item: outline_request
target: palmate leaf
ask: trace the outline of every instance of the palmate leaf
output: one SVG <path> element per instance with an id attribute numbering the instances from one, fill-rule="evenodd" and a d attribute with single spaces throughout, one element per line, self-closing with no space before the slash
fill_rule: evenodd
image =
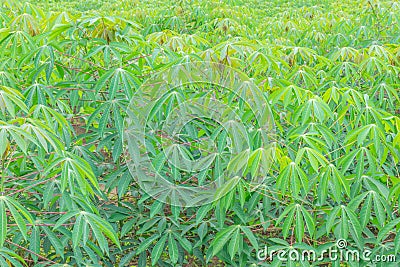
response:
<path id="1" fill-rule="evenodd" d="M 386 202 L 382 195 L 377 192 L 373 190 L 370 190 L 358 196 L 349 203 L 349 205 L 353 209 L 357 208 L 363 202 L 360 212 L 360 218 L 361 226 L 365 227 L 370 220 L 373 212 L 374 216 L 377 220 L 379 226 L 383 226 L 387 218 L 393 217 L 387 212 L 390 211 L 390 207 L 388 207 Z"/>
<path id="2" fill-rule="evenodd" d="M 372 124 L 368 125 L 366 125 L 358 129 L 356 129 L 349 134 L 347 136 L 345 141 L 347 145 L 348 144 L 351 143 L 356 142 L 358 146 L 362 145 L 368 135 L 373 140 L 375 140 L 375 148 L 378 149 L 379 145 L 380 141 L 381 142 L 385 143 L 385 140 L 384 135 L 381 129 L 376 126 L 378 125 Z"/>
<path id="3" fill-rule="evenodd" d="M 59 168 L 61 171 L 61 190 L 63 191 L 67 189 L 67 185 L 73 185 L 76 181 L 79 186 L 79 191 L 85 195 L 94 193 L 93 189 L 99 189 L 98 181 L 93 172 L 90 165 L 86 161 L 79 157 L 69 152 L 64 152 L 63 155 L 52 160 L 45 170 L 45 173 L 51 173 L 55 168 Z M 75 186 L 68 188 L 72 191 L 75 191 Z"/>
<path id="4" fill-rule="evenodd" d="M 308 160 L 315 172 L 318 172 L 319 168 L 319 166 L 324 167 L 325 167 L 328 162 L 326 158 L 320 153 L 314 149 L 306 147 L 299 149 L 299 150 L 296 156 L 295 162 L 297 163 L 295 164 L 300 164 L 302 158 L 303 158 L 305 152 L 307 154 Z"/>
<path id="5" fill-rule="evenodd" d="M 109 246 L 105 238 L 106 237 L 108 238 L 115 244 L 120 248 L 120 244 L 117 235 L 110 224 L 110 223 L 95 214 L 83 211 L 75 210 L 77 211 L 72 211 L 65 214 L 58 220 L 53 229 L 55 230 L 61 227 L 65 222 L 69 221 L 73 218 L 75 218 L 74 228 L 72 232 L 72 240 L 74 248 L 77 249 L 80 244 L 85 245 L 88 241 L 90 232 L 87 230 L 90 229 L 94 235 L 95 239 L 97 240 L 102 251 L 108 254 L 109 250 Z"/>
<path id="6" fill-rule="evenodd" d="M 8 123 L 0 121 L 0 127 L 3 139 L 10 138 L 9 143 L 14 142 L 22 152 L 26 153 L 31 144 L 35 144 L 36 146 L 45 149 L 47 152 L 47 143 L 53 146 L 54 149 L 60 151 L 61 144 L 57 137 L 43 124 L 40 123 L 40 121 L 29 119 L 23 119 L 25 120 L 19 118 L 11 121 Z M 33 124 L 26 123 L 22 124 L 23 120 L 24 121 L 30 122 Z M 42 126 L 43 129 L 37 127 L 36 125 Z M 18 126 L 14 124 L 20 124 L 22 125 Z M 47 129 L 49 131 L 44 131 Z"/>
<path id="7" fill-rule="evenodd" d="M 139 81 L 130 70 L 126 70 L 121 68 L 116 68 L 110 70 L 103 74 L 100 78 L 96 83 L 94 89 L 97 93 L 101 90 L 108 84 L 108 92 L 110 100 L 114 99 L 116 95 L 118 90 L 122 90 L 125 95 L 130 99 L 131 99 L 134 90 L 138 87 L 140 83 Z"/>
<path id="8" fill-rule="evenodd" d="M 57 130 L 60 132 L 64 130 L 69 133 L 71 131 L 70 128 L 69 124 L 65 117 L 57 111 L 51 108 L 41 104 L 37 104 L 39 105 L 32 106 L 30 110 L 30 114 L 33 118 L 38 119 L 43 119 L 43 123 L 41 125 L 44 123 L 54 131 Z"/>
<path id="9" fill-rule="evenodd" d="M 298 242 L 302 242 L 304 235 L 306 225 L 310 237 L 314 235 L 315 228 L 315 224 L 314 220 L 310 214 L 302 205 L 293 203 L 285 208 L 285 209 L 276 222 L 276 225 L 279 225 L 280 222 L 284 220 L 282 228 L 283 237 L 285 238 L 288 236 L 290 228 L 291 228 L 293 224 L 294 229 L 294 233 Z"/>
<path id="10" fill-rule="evenodd" d="M 101 40 L 98 41 L 103 41 L 104 45 L 100 45 L 92 48 L 85 57 L 85 58 L 89 58 L 94 56 L 100 52 L 102 52 L 104 59 L 105 64 L 109 65 L 111 59 L 117 59 L 121 61 L 122 61 L 123 57 L 122 58 L 121 53 L 126 53 L 130 52 L 130 47 L 126 44 L 119 42 L 112 42 L 108 44 L 107 45 L 105 41 Z"/>
<path id="11" fill-rule="evenodd" d="M 277 188 L 281 190 L 283 196 L 285 194 L 289 187 L 293 195 L 296 196 L 301 192 L 302 195 L 305 195 L 308 190 L 308 185 L 309 181 L 307 176 L 303 170 L 294 162 L 291 162 L 283 169 L 277 178 Z"/>
<path id="12" fill-rule="evenodd" d="M 298 87 L 294 85 L 289 85 L 275 91 L 271 94 L 270 99 L 272 102 L 272 104 L 274 104 L 281 100 L 285 108 L 290 104 L 295 105 L 299 105 L 303 104 L 305 100 L 307 95 L 307 91 L 302 88 Z"/>
<path id="13" fill-rule="evenodd" d="M 94 214 L 90 213 L 84 213 L 85 217 L 90 225 L 91 229 L 95 232 L 96 237 L 99 240 L 100 237 L 104 235 L 108 238 L 115 244 L 116 244 L 118 248 L 121 248 L 121 246 L 116 233 L 115 232 L 109 222 Z M 104 250 L 102 251 L 107 251 L 108 249 L 108 245 L 104 238 L 104 242 L 100 243 L 100 247 Z M 98 231 L 93 230 L 98 228 Z M 98 233 L 97 235 L 96 233 L 97 231 Z"/>
<path id="14" fill-rule="evenodd" d="M 350 226 L 352 227 L 352 231 L 354 240 L 359 247 L 361 244 L 361 238 L 362 230 L 361 225 L 355 213 L 351 210 L 351 206 L 347 207 L 342 205 L 343 206 L 338 206 L 333 208 L 329 213 L 327 218 L 326 225 L 327 235 L 331 230 L 336 223 L 335 234 L 337 238 L 347 239 L 350 231 Z M 337 223 L 335 221 L 340 218 Z"/>
<path id="15" fill-rule="evenodd" d="M 0 41 L 0 46 L 2 51 L 2 55 L 6 54 L 11 56 L 13 59 L 17 58 L 17 54 L 25 54 L 32 49 L 34 49 L 37 45 L 29 34 L 23 31 L 9 31 L 9 29 L 6 30 L 8 30 L 8 34 L 1 40 Z"/>
<path id="16" fill-rule="evenodd" d="M 23 93 L 25 97 L 25 102 L 28 107 L 32 107 L 34 105 L 42 105 L 51 104 L 55 102 L 55 98 L 54 98 L 52 90 L 45 85 L 40 83 L 34 83 L 26 88 L 23 92 Z M 52 110 L 54 109 L 48 108 Z"/>
<path id="17" fill-rule="evenodd" d="M 315 97 L 309 99 L 305 104 L 298 107 L 295 112 L 295 118 L 294 116 L 295 121 L 300 121 L 300 117 L 302 118 L 301 123 L 304 124 L 312 117 L 312 121 L 318 121 L 322 123 L 326 121 L 328 118 L 332 118 L 333 114 L 330 108 L 320 97 L 316 96 L 313 96 Z"/>
<path id="18" fill-rule="evenodd" d="M 222 250 L 225 245 L 227 245 L 227 250 L 232 260 L 235 256 L 243 246 L 243 234 L 248 238 L 250 242 L 256 250 L 258 248 L 258 244 L 253 234 L 250 229 L 246 226 L 236 225 L 232 225 L 219 232 L 211 243 L 212 255 L 216 255 Z"/>
<path id="19" fill-rule="evenodd" d="M 398 93 L 394 87 L 392 85 L 385 82 L 379 83 L 376 87 L 371 89 L 371 95 L 378 95 L 380 103 L 383 104 L 387 97 L 389 99 L 388 103 L 393 110 L 396 102 L 396 100 L 398 104 L 400 100 Z"/>
<path id="20" fill-rule="evenodd" d="M 38 49 L 38 51 L 34 58 L 34 62 L 35 68 L 39 70 L 40 71 L 43 69 L 45 72 L 46 81 L 49 82 L 52 73 L 54 68 L 55 60 L 54 51 L 52 46 L 50 45 L 44 45 Z M 46 61 L 42 63 L 42 58 L 44 57 Z M 39 73 L 38 72 L 35 76 L 39 75 Z"/>
<path id="21" fill-rule="evenodd" d="M 309 124 L 304 125 L 293 128 L 288 135 L 290 138 L 299 142 L 305 142 L 310 148 L 319 152 L 319 153 L 326 152 L 327 148 L 331 147 L 335 139 L 335 137 L 328 127 L 322 124 L 309 123 Z"/>
<path id="22" fill-rule="evenodd" d="M 11 213 L 11 217 L 16 223 L 24 238 L 27 239 L 27 230 L 26 221 L 34 226 L 33 218 L 26 208 L 22 206 L 19 202 L 10 197 L 4 196 L 0 196 L 0 224 L 1 222 L 0 231 L 0 247 L 4 246 L 4 241 L 6 240 L 7 232 L 8 219 L 6 215 L 7 208 Z"/>
<path id="23" fill-rule="evenodd" d="M 30 135 L 34 137 L 43 149 L 47 152 L 49 151 L 48 145 L 50 145 L 53 149 L 54 150 L 59 152 L 64 148 L 61 142 L 51 129 L 45 124 L 41 123 L 42 122 L 38 120 L 28 119 L 27 120 L 28 123 L 21 125 L 21 129 L 23 130 Z"/>
<path id="24" fill-rule="evenodd" d="M 333 164 L 329 164 L 319 172 L 319 178 L 320 182 L 318 186 L 318 195 L 320 204 L 325 202 L 329 191 L 331 193 L 336 202 L 340 203 L 342 199 L 342 194 L 344 193 L 350 196 L 350 189 L 349 182 Z"/>

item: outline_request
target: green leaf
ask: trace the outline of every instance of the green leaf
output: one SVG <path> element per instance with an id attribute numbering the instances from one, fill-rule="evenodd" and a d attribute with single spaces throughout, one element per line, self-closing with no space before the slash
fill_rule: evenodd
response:
<path id="1" fill-rule="evenodd" d="M 241 227 L 241 229 L 245 234 L 246 236 L 249 240 L 256 252 L 257 250 L 258 252 L 258 243 L 256 238 L 253 233 L 250 229 L 250 228 L 246 226 L 242 226 L 244 227 Z"/>
<path id="2" fill-rule="evenodd" d="M 9 205 L 7 205 L 11 213 L 11 214 L 17 225 L 25 240 L 27 239 L 27 229 L 26 224 L 22 217 L 19 213 L 14 207 L 14 206 L 6 202 Z"/>
<path id="3" fill-rule="evenodd" d="M 172 262 L 172 263 L 176 264 L 178 260 L 178 248 L 176 240 L 173 237 L 171 233 L 170 232 L 168 239 L 168 246 L 169 256 Z"/>
<path id="4" fill-rule="evenodd" d="M 80 245 L 80 241 L 82 237 L 84 225 L 84 220 L 82 220 L 82 216 L 78 216 L 75 222 L 74 227 L 72 233 L 72 241 L 74 249 L 75 249 Z"/>
<path id="5" fill-rule="evenodd" d="M 204 205 L 199 208 L 196 213 L 196 224 L 198 224 L 202 221 L 203 221 L 204 218 L 211 209 L 212 206 L 209 204 L 205 205 Z"/>
<path id="6" fill-rule="evenodd" d="M 0 201 L 0 247 L 3 247 L 7 234 L 7 220 L 6 211 L 5 207 L 4 202 L 1 198 Z"/>
<path id="7" fill-rule="evenodd" d="M 334 224 L 336 217 L 340 211 L 340 207 L 338 206 L 332 209 L 329 214 L 326 221 L 326 228 L 327 234 L 328 236 Z"/>
<path id="8" fill-rule="evenodd" d="M 228 253 L 230 254 L 231 258 L 232 261 L 235 255 L 239 250 L 240 242 L 241 242 L 243 238 L 241 234 L 240 233 L 240 227 L 237 227 L 232 236 L 228 245 Z"/>
<path id="9" fill-rule="evenodd" d="M 215 238 L 211 243 L 212 249 L 213 247 L 212 254 L 215 255 L 221 250 L 231 237 L 231 236 L 233 233 L 237 228 L 237 226 L 236 225 L 232 225 L 219 232 L 218 233 Z"/>
<path id="10" fill-rule="evenodd" d="M 238 176 L 237 176 L 230 179 L 219 188 L 217 190 L 214 197 L 214 201 L 216 201 L 227 195 L 229 192 L 233 191 L 240 180 L 241 178 Z"/>
<path id="11" fill-rule="evenodd" d="M 168 235 L 163 235 L 165 236 L 162 236 L 153 248 L 151 255 L 151 258 L 152 266 L 155 266 L 162 254 L 164 250 L 165 245 Z"/>
<path id="12" fill-rule="evenodd" d="M 310 237 L 312 237 L 314 236 L 315 226 L 315 221 L 314 219 L 308 211 L 302 206 L 301 205 L 302 214 L 305 220 Z"/>
<path id="13" fill-rule="evenodd" d="M 65 214 L 59 219 L 58 220 L 56 224 L 54 225 L 54 229 L 56 229 L 62 226 L 62 224 L 63 224 L 67 221 L 73 217 L 74 217 L 80 213 L 80 211 L 78 210 L 74 210 L 76 211 L 71 211 Z"/>
<path id="14" fill-rule="evenodd" d="M 295 228 L 295 234 L 298 242 L 301 242 L 303 238 L 305 229 L 302 215 L 301 206 L 297 204 L 295 211 L 296 211 Z"/>
<path id="15" fill-rule="evenodd" d="M 356 241 L 360 241 L 361 239 L 362 229 L 359 221 L 355 213 L 349 209 L 350 208 L 345 207 L 346 214 L 348 215 L 350 222 L 354 230 Z"/>
<path id="16" fill-rule="evenodd" d="M 192 243 L 191 245 L 190 241 L 185 238 L 174 232 L 173 231 L 173 235 L 174 235 L 176 240 L 178 240 L 179 244 L 190 254 L 192 254 L 193 250 Z"/>
<path id="17" fill-rule="evenodd" d="M 389 222 L 381 229 L 380 230 L 377 236 L 376 243 L 377 244 L 386 236 L 387 236 L 390 231 L 393 231 L 397 233 L 396 227 L 400 222 L 400 218 L 397 218 Z"/>
<path id="18" fill-rule="evenodd" d="M 142 242 L 140 244 L 136 251 L 136 255 L 138 255 L 147 249 L 153 242 L 154 241 L 160 237 L 156 234 L 146 239 Z"/>
<path id="19" fill-rule="evenodd" d="M 56 251 L 56 253 L 64 259 L 65 258 L 64 251 L 64 247 L 61 241 L 60 240 L 53 231 L 51 231 L 48 227 L 44 226 L 42 228 L 45 233 L 47 237 L 50 241 Z"/>

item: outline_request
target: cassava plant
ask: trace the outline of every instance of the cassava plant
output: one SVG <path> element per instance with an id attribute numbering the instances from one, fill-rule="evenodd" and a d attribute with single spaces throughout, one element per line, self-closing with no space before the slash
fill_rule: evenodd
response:
<path id="1" fill-rule="evenodd" d="M 183 0 L 179 1 L 23 1 L 3 0 L 0 7 L 0 166 L 0 266 L 376 266 L 396 266 L 400 260 L 399 210 L 400 190 L 400 98 L 400 3 L 396 1 L 361 0 L 340 2 L 323 0 L 281 1 L 232 0 L 214 1 Z M 327 256 L 314 260 L 282 260 L 275 256 L 259 257 L 266 247 L 276 251 L 309 250 L 319 253 L 340 244 L 342 249 L 371 252 L 368 259 L 333 259 Z"/>

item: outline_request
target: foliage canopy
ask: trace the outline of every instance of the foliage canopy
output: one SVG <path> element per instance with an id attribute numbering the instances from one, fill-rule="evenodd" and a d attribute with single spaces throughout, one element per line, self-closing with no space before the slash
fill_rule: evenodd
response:
<path id="1" fill-rule="evenodd" d="M 0 11 L 0 156 L 1 170 L 0 193 L 0 266 L 148 266 L 204 266 L 208 265 L 247 266 L 267 266 L 271 262 L 258 260 L 255 253 L 265 245 L 282 250 L 333 247 L 338 238 L 346 239 L 351 247 L 359 249 L 370 247 L 374 254 L 398 254 L 400 247 L 400 235 L 396 235 L 400 222 L 399 209 L 400 183 L 400 107 L 399 99 L 400 77 L 400 3 L 396 1 L 261 1 L 230 0 L 205 2 L 199 1 L 45 1 L 34 4 L 3 0 Z M 229 184 L 223 196 L 204 206 L 183 208 L 169 205 L 152 198 L 138 186 L 128 169 L 123 135 L 129 104 L 137 91 L 151 74 L 180 64 L 203 61 L 227 65 L 243 72 L 261 89 L 274 117 L 276 152 L 270 168 L 264 168 L 267 161 L 257 145 L 257 134 L 251 135 L 249 153 L 245 156 L 213 167 L 217 171 L 228 166 L 240 169 L 245 163 L 250 166 L 236 182 Z M 245 177 L 256 174 L 264 177 L 263 183 L 255 188 Z M 178 97 L 165 99 L 164 106 L 175 105 Z M 190 97 L 190 89 L 181 93 L 183 98 Z M 368 263 L 349 263 L 362 267 Z M 274 259 L 274 267 L 282 264 Z M 341 266 L 338 260 L 331 266 Z M 301 262 L 302 267 L 313 263 Z M 288 263 L 291 267 L 301 263 Z"/>

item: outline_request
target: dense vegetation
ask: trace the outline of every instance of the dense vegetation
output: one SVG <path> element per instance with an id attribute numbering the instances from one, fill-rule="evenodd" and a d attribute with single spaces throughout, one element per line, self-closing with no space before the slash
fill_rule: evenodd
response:
<path id="1" fill-rule="evenodd" d="M 0 193 L 0 266 L 260 266 L 269 266 L 270 260 L 257 260 L 257 251 L 265 246 L 285 250 L 293 248 L 322 250 L 336 245 L 337 239 L 346 239 L 348 248 L 370 248 L 374 255 L 398 254 L 400 247 L 400 235 L 396 235 L 400 222 L 399 207 L 400 185 L 400 105 L 399 101 L 400 75 L 400 3 L 396 1 L 283 1 L 230 0 L 218 1 L 64 1 L 40 1 L 35 4 L 6 0 L 1 3 L 0 22 L 0 158 L 1 170 Z M 257 85 L 260 95 L 246 105 L 227 96 L 215 85 L 210 89 L 221 93 L 220 99 L 235 111 L 244 125 L 251 125 L 253 119 L 249 107 L 261 113 L 257 101 L 270 105 L 275 128 L 268 141 L 275 146 L 273 160 L 260 140 L 260 132 L 250 127 L 244 131 L 248 141 L 247 148 L 231 158 L 213 158 L 212 171 L 201 172 L 197 178 L 190 181 L 191 186 L 201 185 L 227 169 L 239 174 L 219 187 L 214 198 L 200 206 L 177 205 L 143 190 L 129 168 L 130 155 L 124 132 L 138 102 L 138 94 L 155 72 L 170 73 L 173 81 L 187 79 L 172 68 L 195 62 L 213 62 L 240 71 L 242 80 Z M 166 121 L 163 116 L 181 101 L 198 97 L 210 87 L 198 86 L 178 88 L 165 98 L 152 115 L 151 122 L 158 127 Z M 162 149 L 155 144 L 169 143 L 161 136 L 151 135 L 147 144 L 148 153 L 162 174 L 177 183 L 185 183 L 189 172 L 182 172 L 160 157 Z M 237 148 L 229 135 L 214 135 L 217 127 L 210 122 L 200 122 L 185 132 L 187 140 L 197 140 L 207 133 L 218 142 L 218 149 L 232 154 Z M 281 262 L 275 258 L 273 265 L 306 266 L 318 264 L 314 262 Z M 201 148 L 190 147 L 188 155 L 198 159 Z M 364 267 L 371 263 L 361 261 L 341 264 Z M 319 262 L 340 266 L 340 260 L 325 259 Z M 260 178 L 255 186 L 251 181 L 255 177 Z"/>

